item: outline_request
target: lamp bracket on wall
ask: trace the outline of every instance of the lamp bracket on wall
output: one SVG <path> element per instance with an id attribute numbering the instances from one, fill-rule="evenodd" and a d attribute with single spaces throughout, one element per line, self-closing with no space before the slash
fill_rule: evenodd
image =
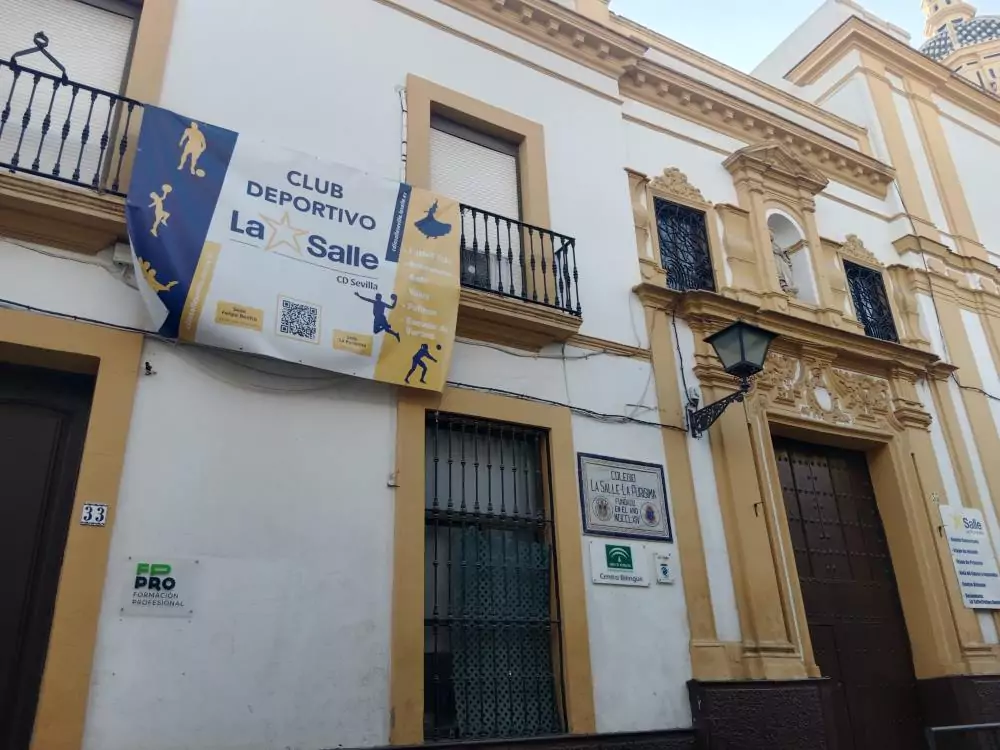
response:
<path id="1" fill-rule="evenodd" d="M 692 437 L 698 438 L 706 432 L 721 416 L 729 405 L 744 401 L 745 397 L 751 386 L 751 378 L 742 378 L 739 382 L 739 389 L 733 393 L 716 402 L 699 409 L 697 407 L 699 402 L 697 398 L 689 396 L 688 411 L 688 425 Z"/>

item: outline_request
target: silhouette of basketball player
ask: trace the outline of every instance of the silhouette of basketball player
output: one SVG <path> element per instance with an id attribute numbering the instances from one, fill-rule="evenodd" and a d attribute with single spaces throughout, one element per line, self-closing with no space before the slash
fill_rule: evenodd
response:
<path id="1" fill-rule="evenodd" d="M 381 332 L 385 332 L 395 337 L 397 342 L 401 340 L 399 334 L 392 329 L 387 319 L 386 311 L 396 308 L 397 297 L 396 293 L 391 295 L 392 304 L 385 303 L 381 293 L 376 293 L 375 299 L 370 299 L 361 295 L 356 291 L 354 295 L 363 300 L 372 304 L 373 308 L 373 333 L 377 334 Z"/>
<path id="2" fill-rule="evenodd" d="M 419 366 L 422 370 L 420 378 L 420 382 L 426 384 L 425 378 L 427 373 L 427 366 L 422 360 L 426 358 L 436 363 L 439 361 L 430 353 L 427 343 L 423 343 L 413 357 L 411 368 L 403 380 L 407 383 L 410 383 L 410 378 Z M 440 343 L 436 349 L 441 350 Z"/>
<path id="3" fill-rule="evenodd" d="M 155 192 L 150 193 L 151 204 L 148 206 L 154 209 L 154 222 L 151 228 L 151 233 L 154 237 L 158 237 L 158 228 L 161 226 L 167 226 L 167 221 L 171 214 L 165 210 L 164 203 L 166 198 L 172 190 L 171 185 L 165 183 L 162 187 L 162 195 Z"/>
<path id="4" fill-rule="evenodd" d="M 178 145 L 184 148 L 177 170 L 183 170 L 186 161 L 190 158 L 189 170 L 191 174 L 200 177 L 205 175 L 204 169 L 197 169 L 197 163 L 201 156 L 207 148 L 207 144 L 204 134 L 199 128 L 197 123 L 192 121 L 190 126 L 185 130 Z"/>
<path id="5" fill-rule="evenodd" d="M 156 277 L 157 273 L 156 269 L 152 268 L 150 261 L 138 258 L 144 276 L 151 289 L 158 294 L 164 292 L 169 292 L 173 287 L 177 285 L 178 281 L 171 281 L 165 284 L 158 281 Z"/>

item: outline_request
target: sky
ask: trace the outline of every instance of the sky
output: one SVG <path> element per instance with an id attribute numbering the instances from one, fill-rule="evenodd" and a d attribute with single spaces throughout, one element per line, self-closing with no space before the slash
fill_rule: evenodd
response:
<path id="1" fill-rule="evenodd" d="M 823 0 L 612 0 L 611 9 L 679 42 L 743 71 L 749 72 L 821 4 Z M 923 38 L 923 17 L 920 0 L 860 0 L 860 4 L 874 14 L 908 31 L 911 35 L 911 44 L 919 45 Z M 973 3 L 981 14 L 1000 14 L 1000 0 L 981 0 Z"/>

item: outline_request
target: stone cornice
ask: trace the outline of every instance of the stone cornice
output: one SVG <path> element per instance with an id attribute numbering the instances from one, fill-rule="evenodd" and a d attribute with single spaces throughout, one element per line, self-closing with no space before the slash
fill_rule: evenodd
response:
<path id="1" fill-rule="evenodd" d="M 698 321 L 709 332 L 737 320 L 743 320 L 776 333 L 786 340 L 775 342 L 779 350 L 793 344 L 835 354 L 838 363 L 855 370 L 884 376 L 893 369 L 905 368 L 923 374 L 936 367 L 940 361 L 937 355 L 902 345 L 871 338 L 848 330 L 839 329 L 775 311 L 767 311 L 746 303 L 706 291 L 677 292 L 652 281 L 645 281 L 633 289 L 644 305 L 676 312 L 679 316 L 690 321 Z"/>
<path id="2" fill-rule="evenodd" d="M 612 23 L 634 38 L 665 54 L 683 61 L 712 76 L 730 83 L 773 102 L 777 105 L 797 112 L 829 128 L 840 132 L 858 141 L 859 145 L 868 141 L 869 136 L 866 128 L 741 71 L 733 68 L 698 51 L 643 26 L 637 22 L 611 12 Z"/>
<path id="3" fill-rule="evenodd" d="M 891 62 L 898 72 L 911 75 L 929 85 L 939 94 L 961 107 L 973 112 L 993 123 L 1000 125 L 1000 99 L 979 88 L 969 81 L 899 40 L 856 17 L 847 20 L 808 55 L 786 74 L 787 79 L 799 85 L 808 85 L 814 82 L 847 53 L 854 50 L 870 54 L 886 62 Z"/>
<path id="4" fill-rule="evenodd" d="M 690 77 L 647 60 L 639 60 L 620 80 L 620 89 L 623 94 L 751 144 L 772 141 L 776 142 L 800 159 L 830 178 L 880 198 L 884 198 L 896 174 L 891 167 L 858 151 L 766 110 Z"/>
<path id="5" fill-rule="evenodd" d="M 90 254 L 94 254 L 126 236 L 124 198 L 70 187 L 58 182 L 0 172 L 0 234 L 24 240 Z"/>
<path id="6" fill-rule="evenodd" d="M 644 55 L 648 46 L 549 0 L 438 0 L 443 3 L 454 7 L 575 61 L 603 72 L 617 79 Z"/>

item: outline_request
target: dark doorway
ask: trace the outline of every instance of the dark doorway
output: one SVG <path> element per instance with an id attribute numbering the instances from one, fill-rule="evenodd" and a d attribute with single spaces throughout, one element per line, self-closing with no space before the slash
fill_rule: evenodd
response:
<path id="1" fill-rule="evenodd" d="M 924 746 L 911 653 L 891 561 L 864 454 L 778 439 L 774 447 L 814 654 L 822 674 L 833 682 L 836 729 L 839 747 L 848 750 L 910 750 Z"/>
<path id="2" fill-rule="evenodd" d="M 28 750 L 47 647 L 64 548 L 69 527 L 94 383 L 93 377 L 0 363 L 0 560 L 0 746 L 6 750 Z"/>

